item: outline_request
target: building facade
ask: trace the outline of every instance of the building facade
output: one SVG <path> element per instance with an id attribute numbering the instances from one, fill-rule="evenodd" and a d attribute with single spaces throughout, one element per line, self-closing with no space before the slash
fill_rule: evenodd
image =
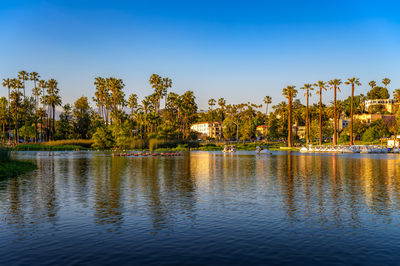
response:
<path id="1" fill-rule="evenodd" d="M 391 115 L 375 114 L 360 114 L 358 115 L 354 115 L 353 118 L 359 120 L 363 121 L 364 122 L 368 125 L 369 125 L 375 121 L 381 119 L 386 121 L 395 119 L 395 115 Z"/>
<path id="2" fill-rule="evenodd" d="M 196 123 L 191 125 L 191 130 L 197 133 L 198 133 L 199 137 L 206 137 L 214 139 L 221 139 L 223 135 L 222 134 L 222 123 L 218 122 L 199 122 L 201 123 Z"/>
<path id="3" fill-rule="evenodd" d="M 374 99 L 372 100 L 366 100 L 365 103 L 365 107 L 367 111 L 371 106 L 383 106 L 385 112 L 394 113 L 395 111 L 395 104 L 398 102 L 394 99 Z"/>

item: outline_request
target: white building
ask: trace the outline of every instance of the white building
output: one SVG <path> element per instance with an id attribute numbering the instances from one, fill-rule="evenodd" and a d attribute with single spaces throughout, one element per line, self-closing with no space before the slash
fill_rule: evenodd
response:
<path id="1" fill-rule="evenodd" d="M 201 137 L 207 137 L 211 138 L 218 139 L 222 138 L 222 124 L 219 122 L 202 122 L 200 123 L 196 123 L 192 125 L 191 126 L 191 130 L 198 133 Z"/>
<path id="2" fill-rule="evenodd" d="M 394 105 L 398 102 L 394 99 L 375 99 L 371 100 L 366 100 L 365 103 L 365 107 L 367 111 L 370 108 L 368 107 L 380 105 L 384 107 L 384 110 L 390 113 L 393 113 L 394 111 Z"/>

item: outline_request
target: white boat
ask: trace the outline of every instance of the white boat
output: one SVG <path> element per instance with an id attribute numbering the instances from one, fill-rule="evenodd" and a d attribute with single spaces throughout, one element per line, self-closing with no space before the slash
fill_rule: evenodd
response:
<path id="1" fill-rule="evenodd" d="M 272 153 L 269 149 L 265 147 L 261 147 L 257 146 L 255 151 L 257 155 L 258 154 L 272 154 Z"/>
<path id="2" fill-rule="evenodd" d="M 309 148 L 303 147 L 300 149 L 300 152 L 304 153 L 309 152 L 308 149 Z"/>

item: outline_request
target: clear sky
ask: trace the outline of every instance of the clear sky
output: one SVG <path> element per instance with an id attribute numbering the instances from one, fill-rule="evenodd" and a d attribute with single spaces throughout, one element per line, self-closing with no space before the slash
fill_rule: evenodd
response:
<path id="1" fill-rule="evenodd" d="M 352 76 L 360 77 L 363 86 L 356 93 L 367 92 L 367 82 L 388 77 L 392 80 L 389 93 L 400 86 L 400 3 L 396 1 L 210 1 L 120 1 L 82 0 L 48 1 L 0 0 L 0 78 L 15 76 L 18 70 L 36 71 L 45 79 L 54 78 L 58 80 L 64 102 L 71 102 L 83 95 L 91 97 L 94 92 L 93 79 L 97 76 L 114 76 L 124 79 L 127 94 L 134 92 L 141 97 L 152 93 L 147 81 L 153 72 L 173 79 L 173 90 L 180 93 L 188 89 L 194 90 L 201 108 L 207 107 L 207 99 L 225 97 L 230 103 L 249 102 L 260 103 L 265 95 L 272 95 L 274 103 L 283 100 L 281 93 L 283 87 L 291 84 L 301 87 L 304 83 L 335 78 L 345 79 Z M 349 95 L 349 89 L 342 89 L 342 97 Z M 331 96 L 329 91 L 324 100 Z M 6 95 L 4 88 L 0 95 Z"/>

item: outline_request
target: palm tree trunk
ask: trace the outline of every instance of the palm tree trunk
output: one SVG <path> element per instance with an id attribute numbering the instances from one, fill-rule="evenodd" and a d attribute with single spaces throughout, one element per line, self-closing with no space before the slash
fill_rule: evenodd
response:
<path id="1" fill-rule="evenodd" d="M 53 113 L 52 117 L 53 115 L 52 128 L 52 139 L 54 138 L 55 130 L 55 107 L 53 104 L 52 109 Z"/>
<path id="2" fill-rule="evenodd" d="M 333 141 L 333 145 L 337 145 L 337 113 L 336 109 L 337 109 L 336 103 L 337 89 L 335 85 L 334 90 L 334 132 Z"/>
<path id="3" fill-rule="evenodd" d="M 308 146 L 309 143 L 309 94 L 307 89 L 306 105 L 306 142 Z"/>
<path id="4" fill-rule="evenodd" d="M 15 144 L 19 144 L 18 128 L 18 99 L 16 99 L 15 108 Z"/>
<path id="5" fill-rule="evenodd" d="M 288 147 L 292 147 L 292 100 L 290 96 L 289 100 L 288 109 Z"/>
<path id="6" fill-rule="evenodd" d="M 352 84 L 352 88 L 351 103 L 351 110 L 350 127 L 350 143 L 351 145 L 355 144 L 352 142 L 354 141 L 353 136 L 353 106 L 354 90 L 354 84 Z"/>
<path id="7" fill-rule="evenodd" d="M 322 145 L 322 88 L 320 88 L 319 101 L 319 145 Z"/>

